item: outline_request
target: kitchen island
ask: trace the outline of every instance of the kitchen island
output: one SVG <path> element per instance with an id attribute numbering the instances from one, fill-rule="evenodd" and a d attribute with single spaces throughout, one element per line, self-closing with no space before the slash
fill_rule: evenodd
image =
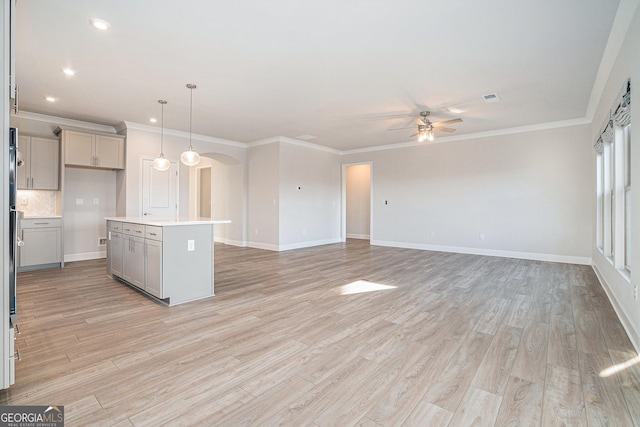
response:
<path id="1" fill-rule="evenodd" d="M 113 217 L 107 218 L 107 274 L 169 305 L 174 305 L 214 296 L 214 224 L 231 223 L 227 220 L 215 220 L 196 218 Z"/>

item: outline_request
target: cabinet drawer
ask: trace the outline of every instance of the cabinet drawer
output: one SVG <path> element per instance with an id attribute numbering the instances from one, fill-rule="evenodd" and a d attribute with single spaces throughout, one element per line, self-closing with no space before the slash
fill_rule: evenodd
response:
<path id="1" fill-rule="evenodd" d="M 151 226 L 147 225 L 146 228 L 146 232 L 145 236 L 146 238 L 155 240 L 162 241 L 162 227 L 155 226 Z"/>
<path id="2" fill-rule="evenodd" d="M 20 221 L 20 226 L 22 229 L 33 228 L 43 228 L 62 227 L 62 218 L 22 218 Z"/>
<path id="3" fill-rule="evenodd" d="M 145 226 L 141 224 L 129 223 L 124 222 L 126 223 L 122 223 L 122 232 L 126 234 L 143 237 L 145 233 Z"/>
<path id="4" fill-rule="evenodd" d="M 117 232 L 121 232 L 122 230 L 122 222 L 116 221 L 108 221 L 107 223 L 108 231 Z"/>

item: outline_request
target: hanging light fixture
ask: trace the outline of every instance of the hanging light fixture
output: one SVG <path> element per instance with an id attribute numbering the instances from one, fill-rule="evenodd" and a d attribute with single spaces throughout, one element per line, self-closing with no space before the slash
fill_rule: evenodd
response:
<path id="1" fill-rule="evenodd" d="M 192 139 L 192 112 L 193 90 L 197 86 L 194 84 L 187 84 L 186 86 L 190 91 L 191 95 L 190 100 L 190 109 L 189 132 L 189 149 L 181 154 L 181 159 L 182 163 L 188 166 L 194 166 L 198 164 L 200 160 L 200 155 L 193 150 L 191 139 Z"/>
<path id="2" fill-rule="evenodd" d="M 432 142 L 430 141 L 434 141 L 435 137 L 433 127 L 432 125 L 429 125 L 427 130 L 426 131 L 426 140 Z"/>
<path id="3" fill-rule="evenodd" d="M 159 100 L 157 101 L 161 106 L 161 151 L 159 157 L 155 158 L 153 162 L 153 166 L 155 170 L 161 171 L 165 171 L 170 168 L 170 164 L 169 160 L 164 157 L 163 150 L 163 126 L 164 121 L 163 116 L 164 106 L 168 102 L 164 100 Z"/>

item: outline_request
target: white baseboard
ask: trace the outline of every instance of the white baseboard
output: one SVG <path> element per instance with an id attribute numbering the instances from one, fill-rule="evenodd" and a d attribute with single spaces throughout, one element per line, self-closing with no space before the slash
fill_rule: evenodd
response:
<path id="1" fill-rule="evenodd" d="M 444 246 L 401 242 L 395 242 L 376 240 L 372 240 L 371 245 L 394 247 L 412 249 L 468 254 L 512 258 L 563 263 L 586 265 L 591 265 L 593 260 L 589 257 L 583 257 L 547 254 L 497 250 L 477 248 Z"/>
<path id="2" fill-rule="evenodd" d="M 628 318 L 605 279 L 603 274 L 600 271 L 597 265 L 593 262 L 592 267 L 613 308 L 637 353 L 640 354 L 640 332 L 635 329 L 632 322 Z"/>
<path id="3" fill-rule="evenodd" d="M 322 240 L 314 241 L 303 242 L 286 245 L 279 245 L 279 251 L 285 251 L 295 249 L 305 248 L 309 247 L 318 246 L 337 243 L 341 242 L 340 238 L 336 237 L 336 238 Z"/>
<path id="4" fill-rule="evenodd" d="M 93 252 L 84 253 L 70 254 L 64 254 L 64 262 L 68 262 L 88 260 L 106 258 L 106 249 L 105 251 Z"/>
<path id="5" fill-rule="evenodd" d="M 346 237 L 348 238 L 357 239 L 369 240 L 370 238 L 370 236 L 368 235 L 356 234 L 351 233 L 347 233 Z"/>
<path id="6" fill-rule="evenodd" d="M 328 244 L 339 243 L 341 242 L 340 238 L 336 237 L 336 238 L 314 241 L 310 241 L 297 243 L 286 245 L 277 245 L 254 242 L 247 242 L 246 246 L 254 248 L 275 251 L 285 251 L 290 250 L 324 245 Z"/>
<path id="7" fill-rule="evenodd" d="M 246 247 L 247 245 L 247 243 L 243 241 L 238 241 L 229 239 L 225 239 L 223 243 L 227 245 L 242 247 Z"/>
<path id="8" fill-rule="evenodd" d="M 247 242 L 247 246 L 252 248 L 261 249 L 265 250 L 278 251 L 279 249 L 278 245 L 267 244 L 263 243 L 255 242 Z"/>

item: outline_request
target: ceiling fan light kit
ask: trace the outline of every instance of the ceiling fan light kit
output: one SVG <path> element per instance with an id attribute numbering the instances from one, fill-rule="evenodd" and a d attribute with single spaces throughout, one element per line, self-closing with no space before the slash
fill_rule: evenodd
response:
<path id="1" fill-rule="evenodd" d="M 190 103 L 189 126 L 189 149 L 181 154 L 181 162 L 187 166 L 194 166 L 198 164 L 200 160 L 200 156 L 197 152 L 193 150 L 192 143 L 192 115 L 193 93 L 193 89 L 197 89 L 195 84 L 187 84 L 186 86 L 190 91 Z"/>
<path id="2" fill-rule="evenodd" d="M 462 119 L 458 118 L 439 122 L 432 122 L 426 117 L 430 116 L 430 111 L 422 111 L 419 118 L 413 119 L 418 126 L 418 131 L 409 137 L 418 136 L 418 142 L 431 142 L 435 140 L 435 131 L 453 132 L 456 129 L 447 128 L 443 125 L 462 122 Z"/>

